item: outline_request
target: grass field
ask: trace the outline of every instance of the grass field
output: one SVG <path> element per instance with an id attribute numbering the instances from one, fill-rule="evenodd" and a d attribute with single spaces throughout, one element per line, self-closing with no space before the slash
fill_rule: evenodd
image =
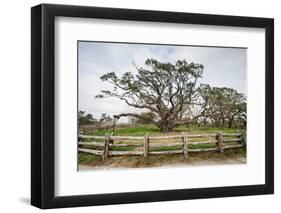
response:
<path id="1" fill-rule="evenodd" d="M 139 125 L 141 126 L 137 126 L 128 128 L 117 128 L 115 132 L 115 135 L 122 136 L 126 135 L 127 136 L 142 136 L 146 134 L 153 135 L 163 135 L 163 133 L 158 130 L 160 129 L 153 125 Z M 182 126 L 177 128 L 176 128 L 172 131 L 174 132 L 166 133 L 165 134 L 177 134 L 181 132 L 190 132 L 191 134 L 212 133 L 219 131 L 226 133 L 234 133 L 238 131 L 240 131 L 239 130 L 231 128 L 226 128 L 206 127 L 188 127 Z M 93 131 L 88 131 L 87 134 L 92 135 L 104 136 L 106 133 L 113 132 L 110 130 L 91 130 Z"/>
<path id="2" fill-rule="evenodd" d="M 246 163 L 246 148 L 234 148 L 236 149 L 227 150 L 223 153 L 212 152 L 196 153 L 189 153 L 188 159 L 184 159 L 183 154 L 167 155 L 152 155 L 146 158 L 139 156 L 112 156 L 105 161 L 101 161 L 101 156 L 96 156 L 91 154 L 79 153 L 78 163 L 81 167 L 86 166 L 93 168 L 118 168 L 122 167 L 129 168 L 162 166 L 176 164 L 188 164 L 192 165 L 203 164 L 218 164 L 241 163 Z M 173 130 L 175 131 L 168 133 L 161 133 L 157 127 L 150 125 L 145 125 L 128 128 L 116 129 L 114 136 L 143 136 L 147 134 L 151 136 L 169 135 L 178 134 L 182 132 L 186 132 L 191 135 L 194 134 L 203 134 L 214 133 L 219 130 L 223 133 L 236 133 L 240 130 L 229 128 L 201 127 L 180 127 Z M 175 145 L 176 146 L 162 147 L 150 147 L 148 151 L 168 151 L 181 149 L 181 146 Z M 129 147 L 113 147 L 113 151 L 142 151 L 144 147 L 127 146 Z M 216 147 L 216 144 L 199 144 L 193 145 L 189 144 L 188 149 L 196 149 Z M 181 142 L 181 139 L 162 139 L 155 141 L 151 140 L 149 144 Z M 112 132 L 109 130 L 98 130 L 94 131 L 88 131 L 86 135 L 94 135 L 103 136 L 107 133 Z M 209 140 L 212 138 L 197 138 L 188 140 L 193 141 L 199 142 Z M 137 144 L 136 141 L 118 141 L 113 143 Z M 93 141 L 93 139 L 82 139 L 85 141 Z M 101 140 L 95 140 L 95 142 L 104 142 Z M 95 147 L 95 149 L 103 149 L 102 148 Z M 86 146 L 85 146 L 85 148 L 91 148 Z"/>

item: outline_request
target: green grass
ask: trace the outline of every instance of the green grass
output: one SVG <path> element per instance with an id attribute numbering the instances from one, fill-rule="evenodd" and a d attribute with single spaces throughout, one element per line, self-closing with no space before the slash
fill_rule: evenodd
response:
<path id="1" fill-rule="evenodd" d="M 217 131 L 220 131 L 224 133 L 233 133 L 237 132 L 237 129 L 232 128 L 220 127 L 201 126 L 203 127 L 194 126 L 188 127 L 182 126 L 175 128 L 175 131 L 180 131 L 178 132 L 185 131 L 195 133 L 213 133 Z"/>
<path id="2" fill-rule="evenodd" d="M 160 147 L 151 147 L 150 146 L 149 151 L 165 151 L 182 150 L 183 148 L 183 147 L 179 145 L 174 146 Z M 215 144 L 198 144 L 194 145 L 190 144 L 188 146 L 189 149 L 197 149 L 210 148 L 214 148 L 218 146 Z"/>
<path id="3" fill-rule="evenodd" d="M 126 147 L 112 147 L 112 151 L 131 151 L 135 149 L 136 148 L 128 146 Z"/>
<path id="4" fill-rule="evenodd" d="M 181 150 L 182 148 L 182 146 L 170 146 L 166 147 L 151 147 L 150 146 L 149 151 L 166 151 Z"/>
<path id="5" fill-rule="evenodd" d="M 122 128 L 116 129 L 115 135 L 122 136 L 143 136 L 146 134 L 152 135 L 153 134 L 158 134 L 160 133 L 159 128 L 156 127 L 151 125 L 146 125 L 148 126 L 139 126 L 127 128 Z M 97 131 L 90 131 L 89 134 L 92 135 L 104 136 L 106 134 L 113 131 L 109 130 L 99 130 Z"/>
<path id="6" fill-rule="evenodd" d="M 99 142 L 103 143 L 105 141 L 102 139 L 98 139 L 88 138 L 85 138 L 81 139 L 81 141 L 86 142 L 93 142 L 91 141 Z"/>
<path id="7" fill-rule="evenodd" d="M 164 134 L 160 132 L 159 128 L 153 125 L 139 125 L 141 126 L 137 126 L 128 128 L 117 128 L 115 134 L 117 136 L 144 136 L 145 134 L 152 135 L 159 135 Z M 184 126 L 180 126 L 180 127 L 175 128 L 173 132 L 175 133 L 184 132 L 188 132 L 196 134 L 203 133 L 213 133 L 217 131 L 220 131 L 224 133 L 234 133 L 238 131 L 237 129 L 220 127 L 221 128 L 205 126 L 201 127 L 193 127 L 195 126 L 188 127 Z M 92 135 L 103 136 L 108 133 L 112 132 L 112 130 L 98 130 L 94 131 L 90 131 L 86 134 Z"/>
<path id="8" fill-rule="evenodd" d="M 85 153 L 81 153 L 79 152 L 78 158 L 79 164 L 86 164 L 90 163 L 94 161 L 99 161 L 100 159 L 100 157 L 92 154 Z"/>
<path id="9" fill-rule="evenodd" d="M 218 146 L 215 144 L 200 144 L 192 145 L 194 144 L 189 144 L 188 147 L 190 149 L 198 149 L 209 148 L 213 148 Z"/>
<path id="10" fill-rule="evenodd" d="M 79 145 L 82 147 L 86 149 L 90 149 L 99 150 L 103 150 L 103 147 L 101 146 L 87 145 L 81 145 L 83 146 Z"/>

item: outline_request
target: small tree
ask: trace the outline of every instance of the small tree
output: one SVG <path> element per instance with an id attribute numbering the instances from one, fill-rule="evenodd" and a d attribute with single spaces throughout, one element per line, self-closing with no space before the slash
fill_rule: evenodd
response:
<path id="1" fill-rule="evenodd" d="M 78 114 L 78 121 L 79 125 L 86 125 L 95 124 L 97 121 L 98 120 L 94 118 L 92 114 L 88 113 L 87 115 L 85 111 L 79 111 Z"/>
<path id="2" fill-rule="evenodd" d="M 98 120 L 101 122 L 109 122 L 113 120 L 110 116 L 105 113 L 102 113 L 101 118 Z"/>
<path id="3" fill-rule="evenodd" d="M 145 109 L 154 114 L 156 117 L 149 117 L 136 113 L 123 113 L 114 116 L 117 118 L 124 116 L 129 116 L 144 120 L 159 127 L 162 132 L 167 132 L 179 125 L 193 122 L 188 119 L 182 119 L 181 114 L 184 109 L 190 105 L 195 104 L 197 97 L 196 91 L 197 81 L 202 75 L 204 67 L 203 64 L 189 63 L 184 60 L 179 60 L 174 64 L 167 62 L 160 62 L 155 59 L 146 59 L 144 68 L 135 66 L 138 74 L 134 75 L 130 72 L 126 72 L 119 78 L 114 71 L 101 76 L 101 80 L 111 83 L 113 86 L 113 90 L 105 90 L 101 91 L 101 94 L 96 96 L 97 98 L 114 97 L 123 101 L 128 105 L 140 109 Z"/>

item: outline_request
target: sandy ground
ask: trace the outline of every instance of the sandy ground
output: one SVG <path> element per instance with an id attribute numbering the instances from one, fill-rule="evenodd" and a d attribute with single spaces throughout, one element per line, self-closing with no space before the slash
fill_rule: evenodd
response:
<path id="1" fill-rule="evenodd" d="M 162 168 L 177 167 L 181 167 L 200 166 L 204 166 L 208 165 L 209 166 L 224 165 L 245 164 L 246 164 L 246 157 L 242 156 L 238 156 L 233 158 L 227 159 L 205 159 L 207 160 L 197 159 L 189 160 L 182 162 L 168 162 L 164 164 L 155 164 L 147 166 L 143 166 L 137 167 L 136 165 L 132 166 L 128 165 L 124 165 L 120 160 L 121 159 L 116 159 L 115 163 L 110 162 L 106 165 L 90 165 L 80 164 L 79 166 L 79 170 L 81 171 L 94 170 L 112 170 L 117 169 L 140 168 L 153 168 L 158 167 Z"/>

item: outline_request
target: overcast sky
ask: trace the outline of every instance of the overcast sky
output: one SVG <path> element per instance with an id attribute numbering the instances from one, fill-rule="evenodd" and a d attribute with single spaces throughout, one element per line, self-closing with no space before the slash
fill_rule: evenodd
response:
<path id="1" fill-rule="evenodd" d="M 78 62 L 79 84 L 79 109 L 93 114 L 95 118 L 100 118 L 102 113 L 106 113 L 112 115 L 124 112 L 136 112 L 136 109 L 128 106 L 124 103 L 116 98 L 96 99 L 95 95 L 100 94 L 100 90 L 107 90 L 113 87 L 111 85 L 99 79 L 103 74 L 114 71 L 119 77 L 123 73 L 129 71 L 137 73 L 132 63 L 134 62 L 139 66 L 143 66 L 146 58 L 154 58 L 161 61 L 173 63 L 177 60 L 181 60 L 185 59 L 188 62 L 200 63 L 204 65 L 203 77 L 199 83 L 207 83 L 212 86 L 223 87 L 229 87 L 237 90 L 242 93 L 247 94 L 247 73 L 246 56 L 247 50 L 240 48 L 228 48 L 189 46 L 152 45 L 142 44 L 107 43 L 98 42 L 78 42 Z"/>

